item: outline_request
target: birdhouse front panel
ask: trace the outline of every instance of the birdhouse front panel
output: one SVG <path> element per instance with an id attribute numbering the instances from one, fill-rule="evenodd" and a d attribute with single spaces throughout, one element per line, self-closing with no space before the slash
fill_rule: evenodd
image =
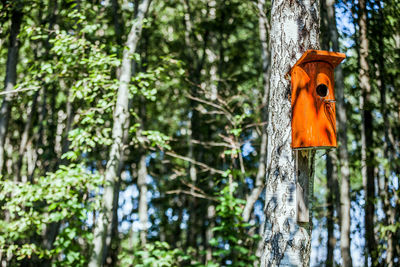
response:
<path id="1" fill-rule="evenodd" d="M 292 91 L 291 97 L 292 111 L 292 148 L 297 149 L 320 149 L 333 147 L 337 147 L 336 132 L 335 99 L 334 88 L 334 67 L 344 59 L 344 54 L 324 51 L 311 50 L 306 52 L 303 56 L 290 71 Z M 330 63 L 330 58 L 335 60 Z"/>

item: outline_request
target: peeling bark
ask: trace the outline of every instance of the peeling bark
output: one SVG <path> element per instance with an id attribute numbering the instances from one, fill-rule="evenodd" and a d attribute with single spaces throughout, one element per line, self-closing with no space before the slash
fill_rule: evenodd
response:
<path id="1" fill-rule="evenodd" d="M 297 206 L 300 196 L 296 194 L 296 187 L 301 186 L 303 191 L 309 190 L 308 199 L 302 199 L 311 211 L 309 200 L 312 196 L 313 174 L 313 167 L 314 151 L 295 151 L 291 150 L 291 123 L 290 82 L 284 76 L 307 49 L 319 49 L 319 10 L 318 1 L 305 1 L 301 2 L 281 0 L 272 2 L 270 38 L 271 42 L 271 67 L 270 90 L 267 133 L 268 137 L 267 145 L 266 196 L 265 211 L 266 219 L 263 240 L 263 249 L 261 259 L 261 266 L 308 266 L 310 261 L 311 229 L 312 224 L 308 222 L 301 223 L 297 221 Z"/>

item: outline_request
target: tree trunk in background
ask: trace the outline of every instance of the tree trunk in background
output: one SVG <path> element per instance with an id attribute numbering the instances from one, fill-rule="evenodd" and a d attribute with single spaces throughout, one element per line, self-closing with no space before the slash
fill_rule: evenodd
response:
<path id="1" fill-rule="evenodd" d="M 212 254 L 213 250 L 210 244 L 211 239 L 215 236 L 214 235 L 213 229 L 215 226 L 215 213 L 216 215 L 215 205 L 210 201 L 208 202 L 207 213 L 207 219 L 209 223 L 207 226 L 206 233 L 206 239 L 205 237 L 206 242 L 205 246 L 206 248 L 206 252 L 205 259 L 206 264 L 212 262 Z M 210 188 L 213 188 L 215 182 L 211 181 L 210 182 Z"/>
<path id="2" fill-rule="evenodd" d="M 334 191 L 339 187 L 335 187 L 335 183 L 337 183 L 337 150 L 329 150 L 326 155 L 326 168 L 327 176 L 326 174 L 327 182 L 326 187 L 327 191 L 326 196 L 326 208 L 327 206 L 326 215 L 327 243 L 326 246 L 327 254 L 325 264 L 326 267 L 330 267 L 334 266 L 334 251 L 336 244 L 336 239 L 334 235 L 334 229 L 335 219 L 334 212 L 336 203 L 335 198 L 338 194 Z M 331 50 L 330 48 L 331 38 L 329 29 L 329 25 L 331 17 L 328 16 L 328 5 L 334 3 L 328 3 L 332 1 L 327 0 L 323 0 L 321 3 L 321 15 L 321 49 L 326 50 Z M 337 50 L 333 50 L 337 52 Z"/>
<path id="3" fill-rule="evenodd" d="M 138 176 L 137 185 L 139 192 L 139 203 L 138 212 L 140 227 L 140 231 L 139 235 L 140 241 L 141 246 L 143 247 L 147 244 L 148 224 L 148 206 L 147 191 L 148 193 L 147 180 L 148 172 L 146 160 L 146 148 L 142 147 L 140 152 L 138 168 Z M 140 118 L 140 131 L 138 131 L 138 136 L 140 136 L 142 131 L 146 130 L 147 117 L 146 102 L 146 98 L 140 95 L 138 106 L 138 114 Z M 142 63 L 141 67 L 142 71 L 146 71 L 146 65 L 148 58 L 148 51 L 147 47 L 148 43 L 147 34 L 143 35 L 143 46 L 140 48 L 143 50 Z"/>
<path id="4" fill-rule="evenodd" d="M 329 151 L 326 157 L 327 182 L 327 252 L 326 267 L 330 267 L 334 266 L 335 261 L 334 260 L 334 251 L 336 244 L 336 239 L 334 235 L 334 219 L 335 201 L 334 199 L 336 194 L 334 193 L 335 187 L 335 179 L 337 182 L 337 170 L 336 161 L 337 163 L 336 151 L 331 150 L 333 151 Z"/>
<path id="5" fill-rule="evenodd" d="M 24 155 L 27 147 L 30 129 L 31 129 L 33 117 L 36 111 L 37 100 L 39 95 L 40 90 L 37 90 L 34 94 L 32 101 L 32 103 L 27 109 L 27 120 L 25 124 L 23 132 L 21 136 L 21 140 L 19 149 L 18 154 L 17 167 L 16 169 L 17 171 L 15 175 L 15 181 L 18 181 L 27 182 L 27 177 L 25 174 L 25 179 L 22 179 L 21 175 L 21 171 L 23 160 Z"/>
<path id="6" fill-rule="evenodd" d="M 190 38 L 193 33 L 193 27 L 191 21 L 191 13 L 189 3 L 189 1 L 183 0 L 184 8 L 185 43 L 189 52 L 190 53 L 186 56 L 195 62 L 196 62 L 195 53 L 192 49 L 193 49 L 192 43 Z M 194 145 L 193 141 L 195 134 L 193 130 L 196 127 L 192 127 L 197 123 L 198 115 L 196 109 L 195 111 L 196 102 L 191 99 L 190 104 L 189 112 L 190 112 L 188 123 L 188 157 L 195 160 Z M 187 199 L 189 202 L 189 211 L 190 209 L 188 224 L 187 238 L 186 243 L 186 247 L 194 246 L 196 233 L 193 226 L 195 222 L 196 213 L 195 208 L 197 201 L 196 199 Z M 197 171 L 195 165 L 189 162 L 189 172 L 190 182 L 194 185 L 197 180 Z M 190 75 L 193 82 L 197 81 L 195 70 L 195 66 L 191 71 Z M 190 93 L 194 96 L 197 96 L 197 90 L 196 85 L 192 85 Z M 193 190 L 191 187 L 191 193 Z"/>
<path id="7" fill-rule="evenodd" d="M 350 176 L 347 143 L 347 120 L 346 109 L 344 101 L 344 88 L 342 67 L 340 65 L 335 68 L 335 89 L 337 104 L 337 114 L 338 136 L 339 144 L 338 148 L 339 152 L 341 184 L 340 185 L 340 207 L 338 207 L 339 213 L 341 234 L 340 243 L 342 259 L 342 266 L 352 266 L 352 261 L 350 251 L 350 206 L 351 202 L 350 195 Z M 329 38 L 332 44 L 332 49 L 337 52 L 340 50 L 339 43 L 339 38 L 337 30 L 335 13 L 334 0 L 325 0 L 326 7 L 327 23 L 329 31 Z"/>
<path id="8" fill-rule="evenodd" d="M 319 49 L 319 9 L 318 0 L 312 3 L 280 0 L 272 2 L 270 38 L 271 42 L 271 67 L 270 94 L 268 106 L 268 124 L 267 129 L 268 137 L 267 146 L 266 193 L 265 214 L 266 218 L 261 259 L 261 266 L 309 266 L 311 246 L 311 232 L 312 222 L 297 222 L 297 204 L 298 198 L 301 194 L 296 193 L 296 189 L 310 192 L 304 199 L 311 211 L 310 200 L 312 196 L 314 170 L 313 165 L 315 153 L 310 151 L 303 153 L 299 151 L 293 151 L 291 147 L 291 103 L 289 97 L 291 89 L 290 82 L 284 76 L 307 49 Z"/>
<path id="9" fill-rule="evenodd" d="M 124 30 L 124 25 L 122 20 L 122 16 L 118 0 L 112 0 L 111 5 L 112 5 L 113 15 L 114 28 L 115 32 L 115 36 L 117 44 L 121 45 L 123 44 L 122 37 Z"/>
<path id="10" fill-rule="evenodd" d="M 14 88 L 16 81 L 17 75 L 16 70 L 18 59 L 19 45 L 19 41 L 17 37 L 19 33 L 22 20 L 22 13 L 20 9 L 19 4 L 14 3 L 14 6 L 12 7 L 11 22 L 9 41 L 8 48 L 8 52 L 6 66 L 6 74 L 4 84 L 4 92 L 11 92 Z M 5 146 L 5 139 L 7 132 L 7 128 L 10 115 L 10 104 L 11 98 L 10 94 L 4 94 L 3 99 L 0 110 L 0 175 L 2 172 L 5 160 L 4 148 Z"/>
<path id="11" fill-rule="evenodd" d="M 147 192 L 147 181 L 146 183 L 148 172 L 147 173 L 146 159 L 146 155 L 142 154 L 140 158 L 140 160 L 138 168 L 138 180 L 137 185 L 139 189 L 139 206 L 138 211 L 140 226 L 140 239 L 141 245 L 142 247 L 146 245 L 147 241 L 147 231 L 148 215 Z"/>
<path id="12" fill-rule="evenodd" d="M 349 159 L 347 144 L 347 120 L 346 109 L 344 101 L 344 87 L 342 66 L 340 65 L 335 68 L 335 89 L 337 108 L 336 110 L 337 114 L 338 138 L 339 144 L 338 149 L 340 165 L 340 175 L 341 179 L 340 188 L 340 197 L 335 201 L 340 203 L 340 207 L 337 207 L 339 215 L 341 232 L 340 243 L 342 262 L 343 267 L 352 267 L 352 260 L 350 250 L 350 227 L 351 223 L 350 210 L 351 201 L 350 194 L 350 182 Z M 331 43 L 333 51 L 338 52 L 340 51 L 339 42 L 339 37 L 336 24 L 335 5 L 335 0 L 324 0 L 323 2 L 325 13 L 328 37 Z M 333 181 L 335 186 L 337 186 L 337 181 Z"/>
<path id="13" fill-rule="evenodd" d="M 384 152 L 384 158 L 388 160 L 389 164 L 389 172 L 387 172 L 386 168 L 383 168 L 383 188 L 381 188 L 380 193 L 381 199 L 383 203 L 383 208 L 385 215 L 385 222 L 386 226 L 395 225 L 395 212 L 390 201 L 393 197 L 389 188 L 389 175 L 392 170 L 391 166 L 391 162 L 393 162 L 395 153 L 393 153 L 393 144 L 389 135 L 391 128 L 390 122 L 388 116 L 388 112 L 386 98 L 386 85 L 385 81 L 386 77 L 384 50 L 384 45 L 383 26 L 384 19 L 381 1 L 377 1 L 379 6 L 379 20 L 378 25 L 379 29 L 378 40 L 379 51 L 378 62 L 379 67 L 378 82 L 378 86 L 380 89 L 380 111 L 382 115 L 384 126 L 384 140 L 383 144 Z M 388 267 L 394 267 L 395 234 L 391 231 L 387 231 L 387 250 L 386 263 Z"/>
<path id="14" fill-rule="evenodd" d="M 129 98 L 129 85 L 131 77 L 132 66 L 131 61 L 132 56 L 135 52 L 142 29 L 142 24 L 150 4 L 151 0 L 143 0 L 139 6 L 137 16 L 133 23 L 132 27 L 127 39 L 126 48 L 123 53 L 121 69 L 120 82 L 114 114 L 112 134 L 113 142 L 111 146 L 110 154 L 105 173 L 106 184 L 104 189 L 103 198 L 103 206 L 95 225 L 93 243 L 94 247 L 89 266 L 93 267 L 102 265 L 107 254 L 107 239 L 111 234 L 111 223 L 113 215 L 113 201 L 115 192 L 114 187 L 118 185 L 118 169 L 121 163 L 123 151 L 122 149 L 123 141 L 124 127 L 129 119 L 129 112 L 128 108 Z"/>
<path id="15" fill-rule="evenodd" d="M 190 80 L 192 84 L 190 90 L 190 94 L 195 97 L 199 96 L 197 87 L 199 83 L 201 70 L 202 70 L 205 56 L 205 51 L 207 44 L 207 33 L 204 37 L 204 47 L 202 57 L 195 51 L 194 41 L 191 37 L 197 37 L 195 30 L 192 24 L 193 18 L 189 0 L 183 0 L 184 8 L 185 43 L 187 47 L 187 58 L 192 62 L 192 66 L 189 69 Z M 199 113 L 196 109 L 197 104 L 197 100 L 190 99 L 188 130 L 188 157 L 194 160 L 199 160 L 199 153 L 197 153 L 193 140 L 200 140 L 200 135 L 198 132 L 200 128 Z M 189 216 L 187 238 L 187 242 L 186 247 L 193 246 L 191 247 L 196 247 L 196 240 L 199 233 L 197 224 L 198 224 L 197 218 L 198 202 L 197 198 L 189 199 L 188 198 L 190 211 Z M 198 173 L 195 164 L 189 162 L 189 176 L 191 184 L 196 185 Z M 195 190 L 191 188 L 190 190 L 192 194 Z"/>
<path id="16" fill-rule="evenodd" d="M 114 186 L 113 207 L 112 205 L 113 214 L 111 226 L 111 236 L 106 241 L 107 254 L 105 255 L 106 259 L 105 266 L 115 266 L 116 262 L 118 262 L 118 254 L 120 247 L 120 237 L 118 229 L 118 219 L 119 197 L 119 193 L 121 185 L 121 175 L 124 171 L 124 163 L 125 163 L 129 153 L 122 147 L 121 163 L 118 168 L 117 174 L 118 178 L 116 185 Z M 112 11 L 113 15 L 112 16 L 114 24 L 115 38 L 117 45 L 117 56 L 120 57 L 124 48 L 122 39 L 123 29 L 122 15 L 119 4 L 119 0 L 112 0 L 111 3 Z M 130 120 L 127 118 L 123 127 L 124 131 L 123 136 L 122 146 L 126 146 L 128 142 Z M 138 6 L 139 0 L 133 1 L 134 7 L 133 17 L 137 18 Z M 134 60 L 131 60 L 131 77 L 136 73 L 136 65 Z M 120 79 L 121 67 L 117 67 L 115 71 L 115 78 Z M 128 101 L 128 111 L 132 106 L 133 100 L 131 97 Z"/>
<path id="17" fill-rule="evenodd" d="M 270 30 L 270 25 L 267 17 L 265 13 L 265 0 L 258 0 L 257 6 L 258 10 L 259 18 L 258 17 L 259 25 L 259 34 L 261 45 L 262 64 L 263 78 L 263 84 L 264 90 L 261 103 L 262 109 L 262 122 L 266 124 L 268 117 L 268 110 L 267 108 L 269 95 L 270 59 L 270 48 L 268 42 L 268 33 Z M 260 148 L 259 154 L 260 154 L 257 173 L 256 175 L 255 186 L 248 197 L 246 199 L 246 203 L 245 207 L 243 211 L 243 218 L 245 222 L 248 222 L 255 204 L 263 190 L 265 185 L 264 181 L 266 168 L 267 138 L 266 126 L 262 126 L 262 130 Z"/>
<path id="18" fill-rule="evenodd" d="M 374 221 L 375 207 L 374 203 L 375 195 L 374 172 L 373 160 L 373 132 L 371 105 L 370 94 L 371 96 L 371 89 L 369 73 L 369 68 L 367 59 L 369 51 L 369 42 L 367 36 L 367 17 L 366 0 L 359 0 L 359 30 L 360 58 L 359 60 L 360 64 L 359 79 L 361 91 L 360 107 L 362 114 L 361 145 L 362 143 L 361 156 L 361 171 L 363 179 L 363 183 L 365 196 L 365 234 L 367 251 L 374 265 L 374 261 L 377 260 L 377 246 L 374 235 Z"/>

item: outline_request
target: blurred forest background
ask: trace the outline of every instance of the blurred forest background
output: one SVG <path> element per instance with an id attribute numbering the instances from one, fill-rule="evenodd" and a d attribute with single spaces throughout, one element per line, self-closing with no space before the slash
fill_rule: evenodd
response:
<path id="1" fill-rule="evenodd" d="M 0 127 L 0 266 L 117 266 L 257 266 L 263 221 L 266 146 L 267 137 L 265 129 L 268 99 L 270 0 L 1 0 L 0 5 L 0 73 L 5 87 L 1 90 Z M 312 266 L 368 266 L 400 266 L 400 260 L 400 93 L 400 1 L 321 0 L 321 49 L 345 52 L 348 58 L 341 65 L 336 88 L 339 100 L 343 99 L 339 138 L 340 146 L 337 150 L 317 151 L 313 207 Z M 343 209 L 350 211 L 350 221 L 342 217 Z"/>

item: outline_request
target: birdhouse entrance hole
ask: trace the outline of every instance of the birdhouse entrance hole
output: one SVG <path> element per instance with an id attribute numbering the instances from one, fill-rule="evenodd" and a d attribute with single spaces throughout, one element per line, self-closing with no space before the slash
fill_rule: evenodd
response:
<path id="1" fill-rule="evenodd" d="M 316 90 L 317 94 L 321 97 L 326 97 L 328 95 L 329 91 L 328 87 L 324 84 L 321 84 L 317 86 Z"/>

